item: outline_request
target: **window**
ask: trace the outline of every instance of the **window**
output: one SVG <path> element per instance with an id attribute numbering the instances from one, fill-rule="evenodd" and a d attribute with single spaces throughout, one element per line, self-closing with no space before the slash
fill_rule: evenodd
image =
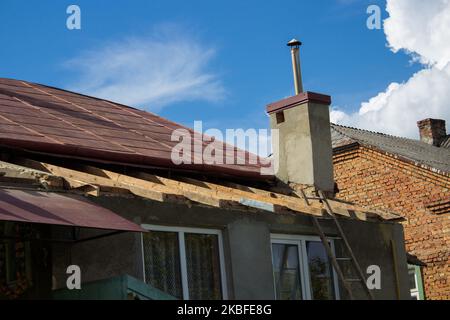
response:
<path id="1" fill-rule="evenodd" d="M 299 254 L 300 250 L 298 245 L 294 243 L 272 243 L 272 254 L 274 273 L 274 278 L 276 290 L 276 300 L 301 300 L 303 296 L 302 286 Z"/>
<path id="2" fill-rule="evenodd" d="M 24 233 L 29 232 L 29 225 L 0 221 L 0 285 L 5 284 L 9 286 L 13 286 L 17 283 L 18 272 L 28 279 L 31 279 L 31 249 L 30 242 L 21 239 L 24 235 Z"/>
<path id="3" fill-rule="evenodd" d="M 421 272 L 421 268 L 418 266 L 412 265 L 408 265 L 408 269 L 409 283 L 411 298 L 413 300 L 424 300 L 424 295 L 422 279 Z"/>
<path id="4" fill-rule="evenodd" d="M 324 247 L 319 238 L 302 236 L 272 235 L 272 258 L 274 274 L 275 296 L 276 300 L 307 300 L 311 299 L 320 300 L 327 300 L 338 299 L 338 289 L 336 276 L 330 263 Z M 330 245 L 334 251 L 334 244 L 331 240 Z"/>
<path id="5" fill-rule="evenodd" d="M 190 228 L 175 228 L 143 225 L 149 232 L 142 235 L 143 260 L 145 282 L 179 299 L 212 300 L 226 299 L 225 273 L 223 263 L 222 236 L 219 230 L 194 229 Z"/>
<path id="6" fill-rule="evenodd" d="M 285 122 L 285 119 L 284 112 L 282 111 L 278 112 L 276 114 L 276 120 L 277 124 L 280 124 Z"/>
<path id="7" fill-rule="evenodd" d="M 324 247 L 321 241 L 305 241 L 308 260 L 308 267 L 310 278 L 311 298 L 317 300 L 335 300 L 333 275 L 333 271 Z"/>

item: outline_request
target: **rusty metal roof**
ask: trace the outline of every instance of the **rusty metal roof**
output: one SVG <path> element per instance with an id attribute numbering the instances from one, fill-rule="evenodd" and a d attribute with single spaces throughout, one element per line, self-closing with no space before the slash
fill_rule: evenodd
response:
<path id="1" fill-rule="evenodd" d="M 44 224 L 70 226 L 122 231 L 141 232 L 145 231 L 141 227 L 123 218 L 109 210 L 85 200 L 82 196 L 71 194 L 62 194 L 51 192 L 45 192 L 30 190 L 0 189 L 0 220 Z"/>
<path id="2" fill-rule="evenodd" d="M 249 161 L 250 153 L 231 147 L 234 151 L 233 164 L 183 164 L 177 167 L 171 160 L 171 150 L 178 142 L 171 141 L 171 135 L 174 129 L 187 129 L 193 134 L 192 130 L 151 113 L 116 103 L 30 82 L 0 78 L 0 145 L 23 149 L 30 151 L 90 160 L 146 167 L 157 167 L 188 170 L 198 172 L 255 179 L 266 179 L 271 177 L 260 175 L 261 161 L 255 164 Z M 215 145 L 223 149 L 224 158 L 227 145 L 219 141 L 213 141 Z M 192 157 L 200 156 L 192 150 Z M 208 145 L 203 142 L 203 149 Z"/>

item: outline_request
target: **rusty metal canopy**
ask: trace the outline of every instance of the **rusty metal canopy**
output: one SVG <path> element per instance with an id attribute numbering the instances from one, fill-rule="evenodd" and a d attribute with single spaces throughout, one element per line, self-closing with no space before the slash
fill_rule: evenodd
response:
<path id="1" fill-rule="evenodd" d="M 146 232 L 141 227 L 123 218 L 107 209 L 89 202 L 83 197 L 78 195 L 36 191 L 32 190 L 0 189 L 0 220 L 33 223 L 56 225 L 123 231 L 138 232 Z"/>

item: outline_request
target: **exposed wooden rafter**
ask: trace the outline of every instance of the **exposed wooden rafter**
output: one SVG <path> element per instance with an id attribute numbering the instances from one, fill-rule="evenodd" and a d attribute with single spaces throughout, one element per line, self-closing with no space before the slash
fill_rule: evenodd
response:
<path id="1" fill-rule="evenodd" d="M 48 175 L 64 179 L 65 187 L 71 190 L 82 192 L 97 196 L 106 188 L 110 190 L 126 190 L 137 196 L 160 202 L 175 202 L 190 205 L 194 203 L 213 207 L 251 211 L 266 211 L 285 214 L 306 214 L 321 217 L 326 212 L 323 203 L 319 200 L 312 200 L 307 204 L 293 192 L 293 196 L 229 183 L 224 185 L 184 177 L 175 179 L 167 178 L 139 171 L 132 171 L 125 174 L 90 166 L 82 165 L 70 168 L 28 159 L 15 159 L 14 163 L 28 169 L 37 170 Z M 366 221 L 379 221 L 386 217 L 379 213 L 329 199 L 329 204 L 337 215 Z"/>

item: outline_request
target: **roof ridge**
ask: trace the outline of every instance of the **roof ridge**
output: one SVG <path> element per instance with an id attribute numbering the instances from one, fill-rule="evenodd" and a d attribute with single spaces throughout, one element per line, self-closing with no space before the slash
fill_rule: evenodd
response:
<path id="1" fill-rule="evenodd" d="M 357 140 L 351 137 L 337 128 L 336 127 L 336 126 L 340 127 L 344 127 L 346 126 L 342 126 L 332 123 L 331 124 L 330 122 L 332 129 L 336 130 L 339 134 L 355 142 L 357 142 Z M 350 128 L 349 126 L 348 128 Z"/>
<path id="2" fill-rule="evenodd" d="M 399 139 L 417 142 L 423 142 L 419 140 L 395 135 L 381 132 L 373 131 L 367 129 L 363 129 L 354 127 L 331 123 L 332 126 L 335 126 L 350 129 L 354 130 L 368 133 L 386 137 Z M 337 130 L 344 135 L 348 137 L 348 136 L 341 131 L 337 129 L 335 130 Z M 350 138 L 354 140 L 356 139 L 354 138 Z"/>
<path id="3" fill-rule="evenodd" d="M 390 154 L 398 156 L 431 169 L 440 172 L 450 172 L 450 164 L 448 155 L 450 152 L 449 148 L 433 146 L 417 139 L 396 136 L 372 131 L 364 129 L 360 129 L 331 123 L 331 129 L 334 134 L 333 145 L 333 149 L 340 148 L 355 143 L 371 148 L 374 148 Z"/>
<path id="4" fill-rule="evenodd" d="M 92 98 L 98 100 L 102 100 L 102 99 L 97 97 L 91 96 L 85 94 L 79 93 L 66 89 L 60 88 L 53 86 L 48 85 L 36 82 L 29 81 L 25 80 L 19 79 L 10 78 L 0 77 L 0 80 L 8 80 L 20 82 L 25 83 L 29 85 L 37 85 L 45 87 L 52 89 L 63 91 L 77 95 L 86 96 L 84 97 Z"/>
<path id="5" fill-rule="evenodd" d="M 126 105 L 106 99 L 97 97 L 91 95 L 73 91 L 68 89 L 58 87 L 30 81 L 18 79 L 8 78 L 1 78 L 0 76 L 0 79 L 16 81 L 26 83 L 30 85 L 36 85 L 52 89 L 69 93 L 76 95 L 81 96 L 88 98 L 95 99 L 95 100 L 108 102 L 125 107 L 130 109 L 139 110 L 138 108 Z M 155 115 L 157 115 L 149 111 L 144 111 Z"/>
<path id="6" fill-rule="evenodd" d="M 339 124 L 331 123 L 331 125 L 340 127 L 345 128 L 352 129 L 354 130 L 366 132 L 379 135 L 391 137 L 406 139 L 408 139 L 408 138 L 397 136 L 381 132 L 373 131 L 366 129 L 359 128 L 348 126 L 343 125 Z"/>

